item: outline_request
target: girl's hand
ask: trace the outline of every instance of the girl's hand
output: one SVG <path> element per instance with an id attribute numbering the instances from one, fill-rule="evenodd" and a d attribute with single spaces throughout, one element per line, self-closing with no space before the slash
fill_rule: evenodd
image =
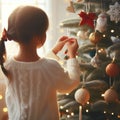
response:
<path id="1" fill-rule="evenodd" d="M 62 51 L 62 49 L 66 43 L 66 42 L 70 41 L 69 40 L 68 36 L 62 36 L 57 42 L 55 46 L 54 46 L 52 50 L 56 55 L 61 49 Z"/>
<path id="2" fill-rule="evenodd" d="M 69 38 L 69 40 L 66 45 L 67 45 L 67 54 L 69 57 L 70 58 L 75 58 L 76 56 L 79 45 L 78 44 L 77 39 L 73 38 Z"/>

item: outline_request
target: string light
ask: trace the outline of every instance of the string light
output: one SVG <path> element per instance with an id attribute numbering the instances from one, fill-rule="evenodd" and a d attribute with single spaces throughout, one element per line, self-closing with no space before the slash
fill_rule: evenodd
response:
<path id="1" fill-rule="evenodd" d="M 107 111 L 104 111 L 104 115 L 106 112 Z"/>
<path id="2" fill-rule="evenodd" d="M 67 118 L 70 118 L 70 115 L 67 115 Z"/>
<path id="3" fill-rule="evenodd" d="M 1 96 L 0 94 L 0 100 L 4 99 L 3 98 L 2 94 Z"/>
<path id="4" fill-rule="evenodd" d="M 90 104 L 89 100 L 87 103 L 88 104 Z"/>
<path id="5" fill-rule="evenodd" d="M 3 112 L 7 112 L 8 111 L 7 107 L 4 107 L 3 110 Z"/>
<path id="6" fill-rule="evenodd" d="M 111 33 L 114 33 L 114 30 L 111 30 Z"/>
<path id="7" fill-rule="evenodd" d="M 66 108 L 66 112 L 69 112 L 68 108 L 67 110 Z"/>
<path id="8" fill-rule="evenodd" d="M 105 33 L 104 35 L 103 33 L 103 37 L 106 37 Z"/>
<path id="9" fill-rule="evenodd" d="M 66 95 L 69 95 L 69 93 L 66 93 Z"/>
<path id="10" fill-rule="evenodd" d="M 101 94 L 102 97 L 104 97 L 104 94 Z"/>
<path id="11" fill-rule="evenodd" d="M 60 106 L 60 109 L 63 109 L 63 106 Z"/>
<path id="12" fill-rule="evenodd" d="M 72 111 L 71 116 L 74 116 L 74 113 Z"/>
<path id="13" fill-rule="evenodd" d="M 114 115 L 114 113 L 112 113 L 110 114 Z"/>
<path id="14" fill-rule="evenodd" d="M 86 112 L 89 112 L 88 108 L 87 110 L 86 108 Z"/>

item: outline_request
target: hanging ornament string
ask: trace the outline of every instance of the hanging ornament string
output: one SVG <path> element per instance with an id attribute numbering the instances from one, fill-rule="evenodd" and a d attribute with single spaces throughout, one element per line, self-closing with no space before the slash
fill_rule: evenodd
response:
<path id="1" fill-rule="evenodd" d="M 90 7 L 89 2 L 90 1 L 86 2 L 86 13 L 89 13 L 90 11 Z"/>
<path id="2" fill-rule="evenodd" d="M 109 89 L 112 85 L 112 79 L 113 78 L 109 77 Z"/>
<path id="3" fill-rule="evenodd" d="M 105 12 L 105 3 L 104 5 L 103 0 L 101 0 L 101 2 L 100 7 L 102 11 L 100 12 Z"/>
<path id="4" fill-rule="evenodd" d="M 81 86 L 85 87 L 85 72 L 83 72 L 83 85 Z"/>

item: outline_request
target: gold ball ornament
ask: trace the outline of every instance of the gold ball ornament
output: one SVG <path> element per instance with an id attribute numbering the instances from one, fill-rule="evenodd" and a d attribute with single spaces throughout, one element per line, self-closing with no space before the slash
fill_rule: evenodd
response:
<path id="1" fill-rule="evenodd" d="M 76 101 L 81 104 L 84 105 L 88 102 L 90 98 L 90 94 L 88 90 L 85 88 L 81 88 L 76 91 L 74 96 Z"/>
<path id="2" fill-rule="evenodd" d="M 107 65 L 106 68 L 106 74 L 111 77 L 114 77 L 120 74 L 120 69 L 119 65 L 118 65 L 115 63 L 111 63 Z"/>
<path id="3" fill-rule="evenodd" d="M 117 102 L 118 100 L 118 95 L 114 88 L 110 87 L 112 88 L 109 88 L 109 89 L 105 91 L 104 96 L 104 100 L 109 103 L 112 102 Z"/>
<path id="4" fill-rule="evenodd" d="M 100 31 L 94 31 L 96 32 L 92 32 L 89 36 L 89 40 L 93 43 L 95 44 L 99 42 L 102 38 L 103 37 L 102 33 L 98 32 Z"/>

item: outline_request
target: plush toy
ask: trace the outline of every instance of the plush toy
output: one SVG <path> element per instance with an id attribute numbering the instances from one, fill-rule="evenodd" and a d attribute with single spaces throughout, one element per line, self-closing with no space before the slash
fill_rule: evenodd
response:
<path id="1" fill-rule="evenodd" d="M 96 30 L 97 30 L 102 33 L 106 31 L 107 25 L 107 14 L 105 13 L 100 13 L 98 16 L 96 23 L 95 31 Z"/>

